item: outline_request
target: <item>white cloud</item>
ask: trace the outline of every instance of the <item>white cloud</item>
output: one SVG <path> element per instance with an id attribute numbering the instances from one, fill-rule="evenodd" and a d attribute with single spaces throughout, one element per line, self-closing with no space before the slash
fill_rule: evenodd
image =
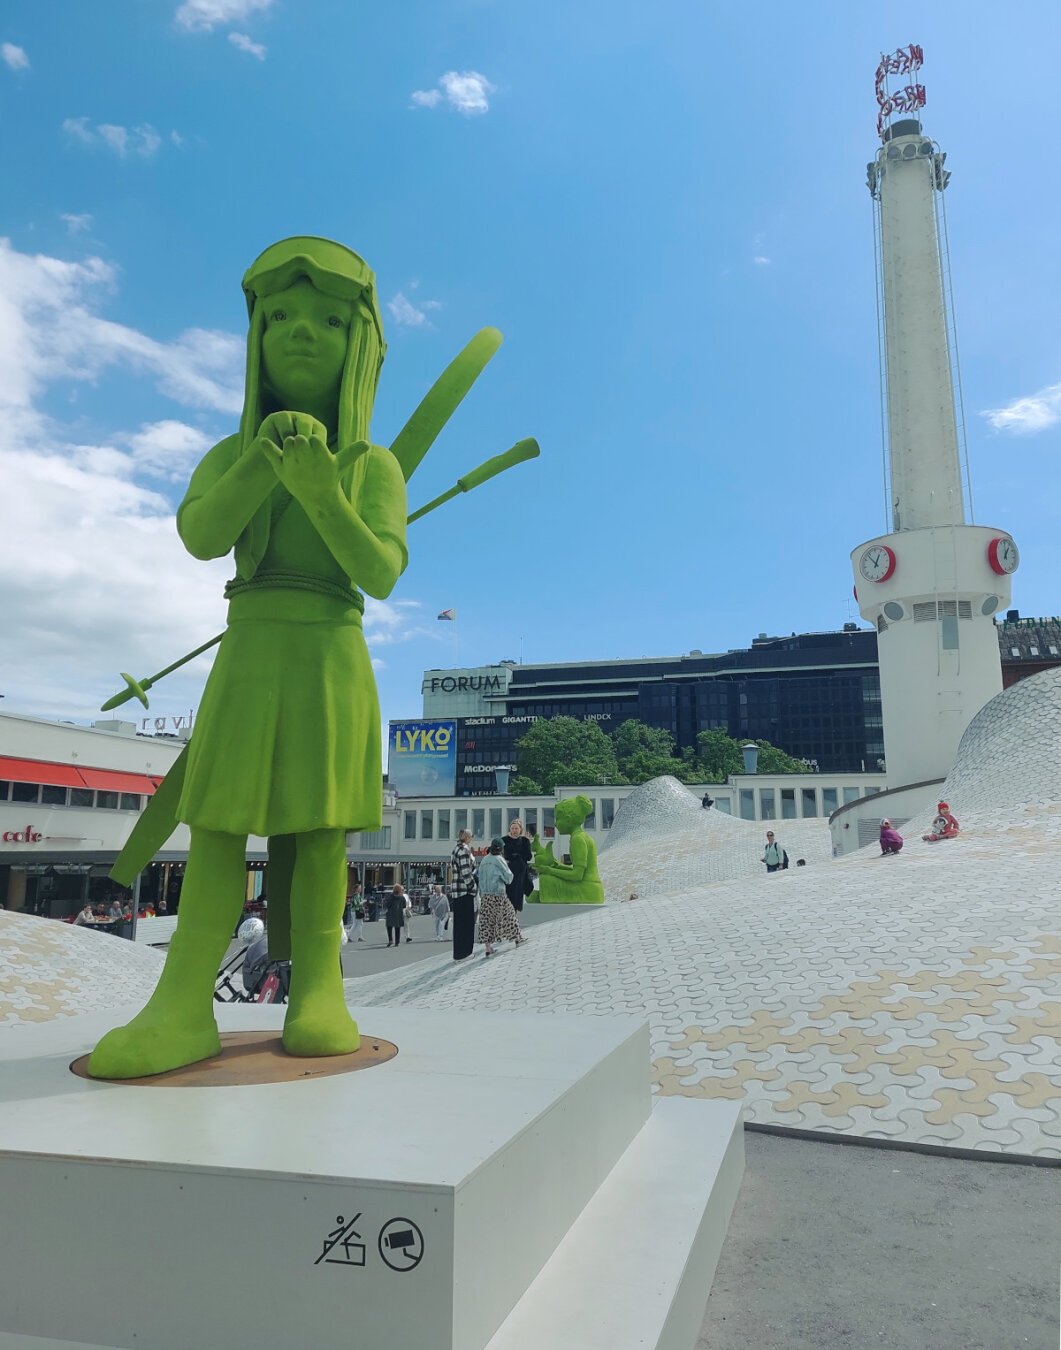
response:
<path id="1" fill-rule="evenodd" d="M 228 34 L 228 41 L 240 50 L 255 57 L 262 62 L 266 59 L 266 46 L 255 42 L 246 34 L 234 31 Z"/>
<path id="2" fill-rule="evenodd" d="M 96 309 L 116 284 L 116 269 L 97 258 L 71 261 L 19 252 L 0 239 L 0 480 L 8 486 L 0 495 L 0 632 L 4 634 L 4 709 L 52 717 L 93 719 L 101 703 L 120 687 L 119 669 L 148 676 L 217 633 L 224 627 L 223 583 L 232 573 L 232 559 L 201 563 L 187 555 L 176 534 L 172 502 L 204 448 L 233 426 L 242 402 L 243 341 L 234 335 L 191 329 L 169 343 L 99 317 Z M 225 412 L 221 426 L 207 430 L 167 417 L 85 443 L 41 411 L 40 400 L 49 389 L 92 379 L 108 368 L 147 378 L 201 412 Z M 151 716 L 183 715 L 197 703 L 212 659 L 212 652 L 172 675 L 151 694 Z M 415 635 L 420 606 L 414 601 L 367 601 L 365 633 L 374 649 Z M 144 711 L 135 701 L 108 715 L 138 722 Z"/>
<path id="3" fill-rule="evenodd" d="M 482 115 L 489 111 L 489 95 L 496 93 L 496 87 L 481 73 L 474 71 L 448 71 L 440 77 L 437 88 L 413 91 L 411 98 L 414 106 L 432 108 L 438 105 L 444 97 L 447 103 L 457 111 L 466 116 Z"/>
<path id="4" fill-rule="evenodd" d="M 199 460 L 212 443 L 212 438 L 198 428 L 178 420 L 168 419 L 143 425 L 140 430 L 126 438 L 136 465 L 150 476 L 185 482 Z"/>
<path id="5" fill-rule="evenodd" d="M 1001 408 L 985 410 L 981 413 L 995 430 L 1017 434 L 1033 434 L 1047 429 L 1061 420 L 1061 382 L 1046 387 L 1033 395 L 1020 398 Z"/>
<path id="6" fill-rule="evenodd" d="M 215 27 L 243 21 L 252 14 L 265 12 L 272 6 L 273 0 L 183 0 L 175 14 L 175 21 L 178 27 L 186 31 L 212 31 Z"/>
<path id="7" fill-rule="evenodd" d="M 42 423 L 34 403 L 49 382 L 59 380 L 93 381 L 110 368 L 122 368 L 151 376 L 160 390 L 181 403 L 236 415 L 242 407 L 244 341 L 232 334 L 194 329 L 184 332 L 171 341 L 160 341 L 134 329 L 105 319 L 96 312 L 99 297 L 115 285 L 115 268 L 95 256 L 76 263 L 46 256 L 22 254 L 0 238 L 0 419 L 10 433 L 14 427 L 26 433 L 40 432 Z"/>
<path id="8" fill-rule="evenodd" d="M 770 265 L 772 259 L 763 255 L 755 255 L 752 260 L 755 265 L 760 266 Z"/>
<path id="9" fill-rule="evenodd" d="M 5 63 L 13 70 L 21 70 L 29 68 L 30 62 L 25 50 L 14 44 L 5 41 L 0 47 L 0 55 Z"/>
<path id="10" fill-rule="evenodd" d="M 62 124 L 62 129 L 73 138 L 87 144 L 92 144 L 95 139 L 94 133 L 90 130 L 87 117 L 66 118 Z"/>
<path id="11" fill-rule="evenodd" d="M 416 327 L 430 326 L 427 312 L 441 309 L 441 303 L 433 299 L 415 302 L 400 291 L 386 304 L 392 318 L 399 326 Z M 409 285 L 409 290 L 415 290 L 418 285 L 417 281 Z"/>
<path id="12" fill-rule="evenodd" d="M 162 137 L 149 123 L 130 128 L 114 124 L 98 124 L 93 126 L 87 117 L 65 118 L 61 128 L 75 141 L 89 146 L 103 145 L 110 149 L 122 159 L 130 154 L 149 159 L 155 155 L 162 143 Z"/>
<path id="13" fill-rule="evenodd" d="M 87 213 L 80 214 L 62 213 L 60 217 L 67 226 L 70 233 L 75 235 L 90 228 L 93 220 L 92 215 Z"/>

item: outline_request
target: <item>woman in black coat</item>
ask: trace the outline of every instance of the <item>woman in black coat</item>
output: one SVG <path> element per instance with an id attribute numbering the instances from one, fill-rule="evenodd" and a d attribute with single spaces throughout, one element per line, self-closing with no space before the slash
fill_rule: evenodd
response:
<path id="1" fill-rule="evenodd" d="M 512 880 L 506 887 L 508 897 L 517 913 L 522 911 L 525 895 L 529 893 L 530 881 L 528 872 L 532 859 L 531 842 L 524 836 L 522 822 L 517 818 L 511 822 L 508 833 L 503 840 L 503 856 L 512 873 Z"/>

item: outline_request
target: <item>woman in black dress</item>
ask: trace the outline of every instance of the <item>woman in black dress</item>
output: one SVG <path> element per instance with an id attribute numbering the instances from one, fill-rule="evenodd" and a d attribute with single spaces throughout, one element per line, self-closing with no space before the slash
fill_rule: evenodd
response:
<path id="1" fill-rule="evenodd" d="M 506 885 L 507 894 L 516 912 L 522 912 L 525 894 L 528 890 L 528 871 L 532 858 L 530 842 L 524 835 L 521 821 L 517 818 L 511 822 L 508 833 L 503 839 L 503 856 L 512 874 L 512 881 Z"/>

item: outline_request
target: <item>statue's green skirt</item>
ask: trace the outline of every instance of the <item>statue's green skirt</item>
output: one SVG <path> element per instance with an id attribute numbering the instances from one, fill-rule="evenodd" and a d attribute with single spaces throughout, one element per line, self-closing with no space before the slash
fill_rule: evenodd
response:
<path id="1" fill-rule="evenodd" d="M 378 830 L 382 819 L 382 770 L 378 697 L 358 609 L 340 597 L 268 587 L 236 595 L 230 600 L 228 623 L 195 720 L 177 818 L 191 826 L 234 834 L 279 835 L 323 829 Z"/>

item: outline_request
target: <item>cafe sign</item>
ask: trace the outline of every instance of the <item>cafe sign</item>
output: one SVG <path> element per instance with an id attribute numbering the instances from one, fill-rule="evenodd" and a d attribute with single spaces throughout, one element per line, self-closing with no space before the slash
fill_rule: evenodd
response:
<path id="1" fill-rule="evenodd" d="M 4 843 L 22 844 L 39 842 L 43 835 L 35 830 L 28 824 L 23 830 L 11 831 L 4 831 L 0 839 Z"/>

